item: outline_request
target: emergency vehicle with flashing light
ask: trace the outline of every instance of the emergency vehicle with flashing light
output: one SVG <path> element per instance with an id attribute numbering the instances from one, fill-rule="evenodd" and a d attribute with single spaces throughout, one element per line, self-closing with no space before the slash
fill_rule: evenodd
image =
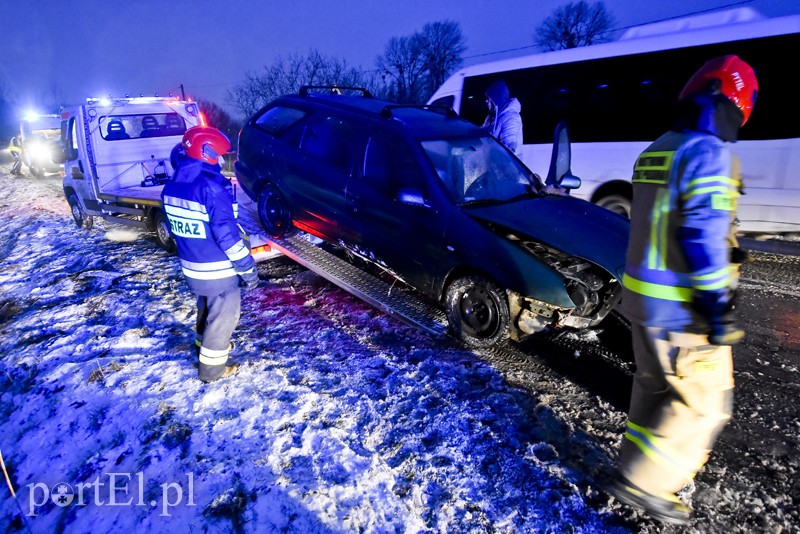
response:
<path id="1" fill-rule="evenodd" d="M 39 114 L 31 113 L 21 120 L 18 137 L 21 149 L 20 158 L 23 164 L 27 166 L 31 175 L 38 178 L 42 178 L 48 173 L 60 172 L 62 168 L 58 160 L 62 116 L 57 114 Z"/>

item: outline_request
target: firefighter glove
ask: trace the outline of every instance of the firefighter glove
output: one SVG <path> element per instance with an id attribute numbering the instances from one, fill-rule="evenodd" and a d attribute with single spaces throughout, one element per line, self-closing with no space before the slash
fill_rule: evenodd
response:
<path id="1" fill-rule="evenodd" d="M 708 324 L 708 340 L 711 345 L 736 345 L 744 339 L 744 332 L 738 324 L 736 309 L 736 292 L 728 290 L 721 291 L 697 291 L 693 304 L 696 311 L 705 318 Z"/>
<path id="2" fill-rule="evenodd" d="M 708 336 L 709 344 L 720 346 L 727 345 L 736 345 L 744 339 L 745 333 L 737 324 L 733 323 L 734 324 L 713 325 Z"/>
<path id="3" fill-rule="evenodd" d="M 737 247 L 733 247 L 731 250 L 731 263 L 736 264 L 743 264 L 752 261 L 752 259 L 748 251 L 744 249 Z"/>
<path id="4" fill-rule="evenodd" d="M 254 270 L 246 273 L 240 274 L 241 280 L 240 285 L 249 291 L 253 290 L 257 288 L 259 284 L 259 279 L 257 274 Z"/>

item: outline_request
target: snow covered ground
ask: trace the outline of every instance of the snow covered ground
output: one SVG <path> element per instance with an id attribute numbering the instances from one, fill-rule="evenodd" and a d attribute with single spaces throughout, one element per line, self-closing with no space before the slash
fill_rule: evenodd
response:
<path id="1" fill-rule="evenodd" d="M 359 532 L 382 533 L 675 532 L 627 509 L 603 493 L 625 424 L 625 413 L 584 388 L 547 371 L 528 379 L 531 388 L 514 387 L 510 374 L 449 339 L 436 339 L 390 318 L 282 257 L 260 265 L 261 287 L 245 296 L 234 356 L 242 366 L 235 376 L 208 385 L 197 381 L 193 345 L 194 301 L 183 281 L 176 261 L 143 235 L 133 242 L 115 241 L 116 228 L 99 221 L 91 232 L 75 229 L 57 179 L 14 178 L 0 169 L 0 449 L 17 499 L 3 482 L 0 488 L 0 532 Z M 692 532 L 753 531 L 753 525 L 732 524 L 730 515 L 719 518 L 714 510 L 740 506 L 737 493 L 713 486 Z M 796 530 L 791 517 L 771 515 L 764 525 L 772 532 Z"/>

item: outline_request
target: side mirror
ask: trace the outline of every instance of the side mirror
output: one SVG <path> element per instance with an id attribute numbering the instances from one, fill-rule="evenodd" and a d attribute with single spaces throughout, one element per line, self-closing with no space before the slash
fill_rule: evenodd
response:
<path id="1" fill-rule="evenodd" d="M 53 152 L 52 158 L 52 162 L 58 164 L 63 164 L 67 159 L 67 150 L 63 148 L 58 149 Z"/>
<path id="2" fill-rule="evenodd" d="M 565 189 L 575 189 L 579 187 L 581 183 L 579 178 L 572 175 L 571 168 L 571 146 L 568 132 L 566 122 L 560 121 L 555 128 L 554 141 L 550 165 L 547 177 L 545 181 L 545 185 Z"/>
<path id="3" fill-rule="evenodd" d="M 571 174 L 568 174 L 561 177 L 557 184 L 558 187 L 564 189 L 576 189 L 580 187 L 581 183 L 581 179 L 578 177 Z"/>

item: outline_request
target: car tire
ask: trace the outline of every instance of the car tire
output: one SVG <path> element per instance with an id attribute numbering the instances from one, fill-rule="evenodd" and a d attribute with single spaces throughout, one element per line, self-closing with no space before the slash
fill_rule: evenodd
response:
<path id="1" fill-rule="evenodd" d="M 456 337 L 469 346 L 479 348 L 492 346 L 503 342 L 507 339 L 510 325 L 510 314 L 506 294 L 496 284 L 481 276 L 467 276 L 456 280 L 449 285 L 446 294 L 446 313 L 450 327 Z"/>
<path id="2" fill-rule="evenodd" d="M 74 192 L 68 196 L 68 202 L 74 221 L 78 228 L 90 229 L 93 225 L 93 217 L 86 214 L 80 204 L 76 194 Z"/>
<path id="3" fill-rule="evenodd" d="M 162 210 L 158 209 L 153 213 L 153 228 L 158 246 L 169 253 L 174 253 L 176 249 L 176 244 L 170 232 L 170 228 L 168 219 Z"/>
<path id="4" fill-rule="evenodd" d="M 632 200 L 625 195 L 617 194 L 613 194 L 600 198 L 595 202 L 597 205 L 624 216 L 630 218 Z"/>
<path id="5" fill-rule="evenodd" d="M 293 224 L 288 204 L 279 190 L 272 184 L 267 184 L 261 191 L 258 197 L 258 215 L 262 226 L 269 235 L 274 238 L 281 238 L 293 235 L 298 232 Z"/>

